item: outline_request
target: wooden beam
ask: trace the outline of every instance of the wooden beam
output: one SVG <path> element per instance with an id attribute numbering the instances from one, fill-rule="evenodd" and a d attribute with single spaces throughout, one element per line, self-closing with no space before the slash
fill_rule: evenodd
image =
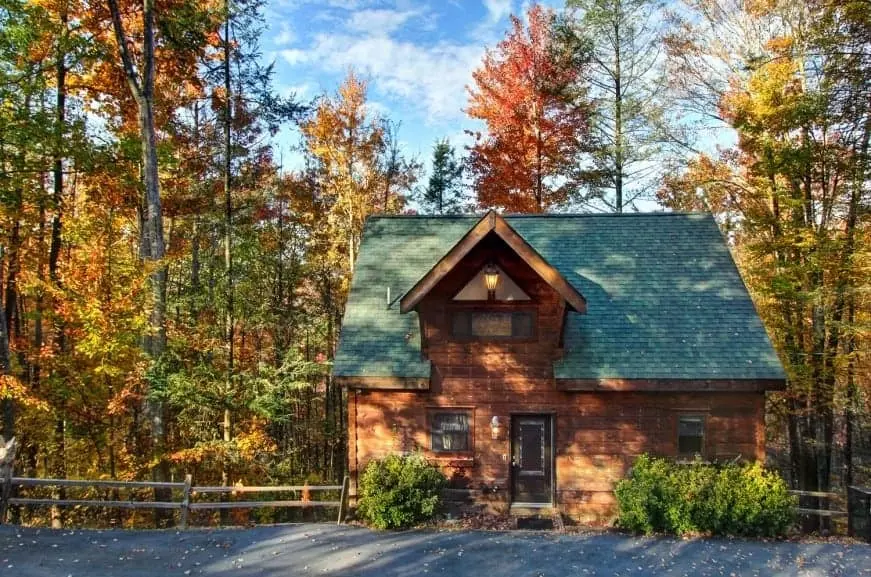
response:
<path id="1" fill-rule="evenodd" d="M 812 509 L 798 508 L 796 510 L 799 515 L 809 515 L 825 517 L 844 516 L 848 516 L 848 512 L 844 511 L 822 510 Z"/>
<path id="2" fill-rule="evenodd" d="M 277 501 L 244 501 L 222 502 L 210 502 L 190 503 L 190 510 L 215 509 L 232 509 L 265 508 L 274 507 L 278 508 L 293 507 L 340 507 L 341 501 L 305 501 L 295 500 L 291 501 L 285 500 Z"/>
<path id="3" fill-rule="evenodd" d="M 101 487 L 124 488 L 129 489 L 144 488 L 185 489 L 185 482 L 153 482 L 131 481 L 105 480 L 87 480 L 40 478 L 12 477 L 11 484 L 22 487 L 35 486 L 86 487 L 84 488 L 96 487 Z"/>
<path id="4" fill-rule="evenodd" d="M 429 377 L 391 377 L 387 376 L 383 377 L 349 376 L 335 376 L 334 381 L 339 385 L 350 389 L 373 390 L 429 390 L 430 386 L 430 381 Z"/>
<path id="5" fill-rule="evenodd" d="M 832 499 L 836 499 L 841 497 L 842 495 L 838 493 L 827 492 L 794 490 L 789 490 L 788 492 L 793 495 L 809 497 L 825 498 Z"/>
<path id="6" fill-rule="evenodd" d="M 504 218 L 491 210 L 468 231 L 464 237 L 447 252 L 400 300 L 400 313 L 408 313 L 452 270 L 456 267 L 469 252 L 492 231 L 498 236 L 528 265 L 549 285 L 560 295 L 573 310 L 582 313 L 586 311 L 586 303 L 584 298 L 571 284 L 510 226 Z"/>
<path id="7" fill-rule="evenodd" d="M 779 379 L 636 379 L 602 378 L 600 379 L 556 379 L 556 388 L 563 391 L 592 392 L 703 392 L 762 392 L 770 390 L 781 390 L 785 388 L 785 379 Z"/>
<path id="8" fill-rule="evenodd" d="M 132 501 L 124 501 L 60 499 L 13 498 L 9 498 L 9 505 L 52 506 L 88 506 L 114 508 L 131 508 L 135 509 L 139 508 L 160 509 L 180 509 L 183 505 L 179 502 Z"/>
<path id="9" fill-rule="evenodd" d="M 212 486 L 192 487 L 192 491 L 197 494 L 216 493 L 244 493 L 267 492 L 286 492 L 301 491 L 305 489 L 312 491 L 341 491 L 342 485 L 297 485 L 291 486 L 287 486 Z"/>

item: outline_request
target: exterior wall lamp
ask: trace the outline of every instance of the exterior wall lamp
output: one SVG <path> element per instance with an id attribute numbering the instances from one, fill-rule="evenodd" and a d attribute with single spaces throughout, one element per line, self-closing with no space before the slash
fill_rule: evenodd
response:
<path id="1" fill-rule="evenodd" d="M 499 280 L 499 269 L 491 262 L 484 270 L 484 279 L 488 294 L 488 300 L 495 300 L 495 293 Z"/>
<path id="2" fill-rule="evenodd" d="M 491 440 L 498 440 L 500 435 L 501 425 L 500 420 L 498 416 L 493 416 L 490 422 Z"/>

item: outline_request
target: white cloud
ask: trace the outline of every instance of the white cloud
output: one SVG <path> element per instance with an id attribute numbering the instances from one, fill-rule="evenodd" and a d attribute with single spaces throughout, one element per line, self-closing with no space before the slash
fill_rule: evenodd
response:
<path id="1" fill-rule="evenodd" d="M 286 62 L 292 66 L 306 62 L 311 58 L 311 53 L 300 49 L 285 49 L 278 52 Z"/>
<path id="2" fill-rule="evenodd" d="M 423 108 L 431 121 L 459 118 L 466 103 L 465 86 L 471 82 L 471 72 L 480 62 L 484 48 L 479 44 L 464 44 L 442 43 L 431 46 L 423 46 L 382 36 L 356 36 L 344 34 L 320 34 L 315 37 L 312 50 L 305 56 L 309 61 L 318 62 L 321 67 L 331 72 L 340 73 L 351 66 L 372 79 L 373 86 L 385 94 L 400 98 Z M 288 60 L 300 61 L 301 56 L 296 54 L 286 55 L 285 51 L 281 54 Z"/>
<path id="3" fill-rule="evenodd" d="M 282 46 L 291 45 L 297 40 L 297 36 L 288 22 L 281 22 L 280 28 L 273 41 L 276 46 Z"/>
<path id="4" fill-rule="evenodd" d="M 391 113 L 391 109 L 386 104 L 376 101 L 369 100 L 365 105 L 365 109 L 367 113 L 384 118 L 388 118 Z"/>
<path id="5" fill-rule="evenodd" d="M 289 85 L 280 85 L 278 88 L 280 95 L 286 97 L 295 96 L 296 99 L 301 100 L 305 100 L 314 97 L 317 88 L 312 82 L 302 82 L 304 83 Z"/>
<path id="6" fill-rule="evenodd" d="M 372 35 L 387 35 L 399 28 L 409 20 L 419 13 L 415 11 L 402 11 L 386 9 L 374 9 L 370 10 L 365 10 L 355 11 L 351 16 L 347 23 L 347 28 L 352 31 L 366 33 Z"/>
<path id="7" fill-rule="evenodd" d="M 488 14 L 488 19 L 492 22 L 499 22 L 501 19 L 510 15 L 512 11 L 512 0 L 483 0 L 483 2 Z"/>

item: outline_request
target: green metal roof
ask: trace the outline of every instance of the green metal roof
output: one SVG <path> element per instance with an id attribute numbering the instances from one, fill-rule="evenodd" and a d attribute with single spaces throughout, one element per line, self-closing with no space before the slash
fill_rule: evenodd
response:
<path id="1" fill-rule="evenodd" d="M 587 314 L 569 313 L 565 329 L 565 356 L 553 365 L 556 379 L 783 379 L 785 374 L 714 219 L 706 214 L 651 213 L 614 215 L 538 215 L 506 216 L 505 221 L 587 299 Z M 336 376 L 401 377 L 429 377 L 430 362 L 421 358 L 419 323 L 416 313 L 399 314 L 399 300 L 480 219 L 476 217 L 387 216 L 370 218 L 366 224 L 345 314 L 333 371 Z"/>

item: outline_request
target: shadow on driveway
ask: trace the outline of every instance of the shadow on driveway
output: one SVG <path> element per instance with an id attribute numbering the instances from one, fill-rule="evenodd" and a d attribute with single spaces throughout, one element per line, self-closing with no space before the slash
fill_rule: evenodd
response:
<path id="1" fill-rule="evenodd" d="M 854 575 L 871 577 L 871 546 L 827 543 L 815 544 L 729 540 L 683 540 L 663 538 L 637 538 L 612 534 L 566 535 L 538 532 L 412 531 L 386 534 L 356 527 L 308 524 L 235 529 L 174 531 L 67 531 L 0 526 L 0 575 L 22 577 L 150 577 L 189 576 L 279 577 L 314 575 L 376 577 L 408 577 L 425 575 L 554 577 L 567 576 L 645 576 L 652 575 L 709 576 Z"/>

